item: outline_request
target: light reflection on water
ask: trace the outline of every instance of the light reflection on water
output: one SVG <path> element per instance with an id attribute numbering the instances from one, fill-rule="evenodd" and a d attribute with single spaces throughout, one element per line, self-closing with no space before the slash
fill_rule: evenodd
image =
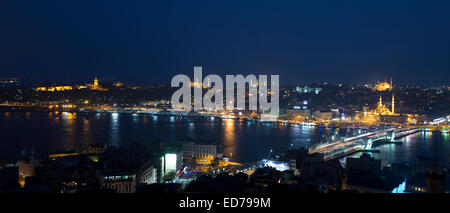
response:
<path id="1" fill-rule="evenodd" d="M 402 143 L 401 145 L 395 144 L 388 144 L 381 146 L 376 147 L 375 149 L 380 150 L 380 153 L 373 153 L 371 154 L 374 158 L 382 160 L 382 165 L 385 165 L 393 163 L 409 163 L 414 166 L 415 161 L 418 156 L 423 156 L 434 157 L 434 144 L 437 140 L 436 148 L 437 146 L 437 151 L 436 155 L 443 165 L 445 167 L 450 168 L 450 141 L 446 135 L 449 133 L 433 132 L 427 132 L 423 131 L 416 134 L 406 136 L 400 139 Z M 352 157 L 359 157 L 360 153 L 352 155 Z"/>
<path id="2" fill-rule="evenodd" d="M 110 133 L 111 143 L 109 143 L 115 146 L 118 146 L 119 144 L 119 135 L 120 131 L 119 126 L 119 113 L 112 113 L 111 116 L 111 124 Z"/>
<path id="3" fill-rule="evenodd" d="M 223 142 L 224 148 L 224 156 L 226 156 L 230 158 L 230 160 L 234 161 L 236 159 L 233 157 L 233 153 L 236 153 L 236 148 L 237 142 L 235 137 L 236 135 L 234 131 L 235 131 L 235 121 L 231 119 L 225 119 L 224 121 L 223 119 L 224 127 L 224 138 Z"/>
<path id="4" fill-rule="evenodd" d="M 114 145 L 125 146 L 134 140 L 143 143 L 150 143 L 156 141 L 163 141 L 170 145 L 181 139 L 189 138 L 215 141 L 223 146 L 224 156 L 229 157 L 233 160 L 242 162 L 259 160 L 266 157 L 269 151 L 273 149 L 275 155 L 292 148 L 304 147 L 312 143 L 328 140 L 333 134 L 336 138 L 340 135 L 351 134 L 345 131 L 340 132 L 327 128 L 316 128 L 307 126 L 257 122 L 215 118 L 186 118 L 175 116 L 158 116 L 147 114 L 91 113 L 56 113 L 32 112 L 28 114 L 20 112 L 5 112 L 0 114 L 0 160 L 11 160 L 16 159 L 21 149 L 29 149 L 31 145 L 35 145 L 36 152 L 41 153 L 69 148 L 81 149 L 86 148 L 89 143 L 106 143 Z M 450 143 L 448 133 L 432 132 L 424 132 L 402 138 L 403 145 L 388 145 L 377 147 L 381 152 L 373 156 L 383 159 L 383 164 L 390 162 L 413 162 L 418 155 L 433 155 L 433 145 L 430 141 L 436 139 L 443 141 L 438 145 L 439 155 L 445 163 L 449 162 Z"/>

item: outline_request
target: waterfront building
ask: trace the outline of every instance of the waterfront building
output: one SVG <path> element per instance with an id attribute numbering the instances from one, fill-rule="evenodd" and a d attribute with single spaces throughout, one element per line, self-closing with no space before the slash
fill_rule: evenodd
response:
<path id="1" fill-rule="evenodd" d="M 287 109 L 286 112 L 286 119 L 289 120 L 303 121 L 309 119 L 311 115 L 311 111 L 308 109 L 302 109 L 294 108 L 292 109 Z"/>
<path id="2" fill-rule="evenodd" d="M 324 111 L 315 111 L 313 115 L 316 120 L 325 121 L 331 121 L 332 119 L 332 112 Z"/>

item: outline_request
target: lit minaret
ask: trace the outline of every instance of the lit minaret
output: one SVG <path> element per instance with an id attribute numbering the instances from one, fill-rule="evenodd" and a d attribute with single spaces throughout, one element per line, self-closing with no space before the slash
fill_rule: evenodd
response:
<path id="1" fill-rule="evenodd" d="M 394 91 L 392 94 L 392 101 L 391 106 L 392 104 L 391 108 L 392 106 L 392 110 L 391 110 L 393 115 L 394 113 L 395 115 L 395 110 L 394 112 L 395 107 L 394 96 Z"/>

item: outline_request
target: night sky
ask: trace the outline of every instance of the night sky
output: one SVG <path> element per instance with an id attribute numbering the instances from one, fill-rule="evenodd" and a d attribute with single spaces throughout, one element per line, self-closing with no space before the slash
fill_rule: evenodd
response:
<path id="1" fill-rule="evenodd" d="M 126 83 L 169 83 L 173 76 L 180 73 L 193 75 L 193 66 L 204 66 L 204 74 L 279 74 L 281 84 L 295 84 L 315 82 L 372 83 L 392 76 L 396 84 L 448 85 L 450 76 L 450 1 L 379 1 L 273 1 L 119 1 L 109 0 L 37 1 L 7 0 L 0 2 L 0 78 L 20 76 L 45 81 L 89 81 L 96 75 L 102 78 L 113 77 Z"/>

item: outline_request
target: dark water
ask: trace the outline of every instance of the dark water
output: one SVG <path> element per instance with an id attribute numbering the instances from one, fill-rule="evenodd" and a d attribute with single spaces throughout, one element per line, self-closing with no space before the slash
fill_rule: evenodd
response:
<path id="1" fill-rule="evenodd" d="M 237 162 L 253 162 L 267 157 L 271 149 L 277 154 L 292 148 L 304 147 L 311 143 L 315 143 L 325 140 L 332 135 L 338 136 L 343 134 L 331 129 L 300 126 L 290 126 L 282 124 L 264 123 L 223 119 L 176 117 L 178 116 L 153 116 L 149 114 L 85 113 L 76 113 L 76 115 L 65 113 L 29 112 L 0 112 L 0 160 L 15 160 L 22 149 L 29 149 L 34 144 L 36 153 L 41 154 L 66 148 L 83 149 L 93 143 L 105 143 L 120 146 L 126 146 L 135 140 L 144 143 L 150 143 L 154 141 L 163 141 L 169 144 L 174 143 L 178 140 L 189 137 L 194 139 L 213 140 L 219 144 L 223 145 L 224 155 Z M 433 156 L 433 146 L 431 141 L 435 139 L 441 140 L 438 145 L 439 154 L 445 163 L 450 162 L 450 141 L 448 133 L 432 132 L 434 133 L 420 133 L 403 138 L 405 145 L 388 145 L 380 147 L 381 153 L 374 157 L 380 157 L 384 162 L 411 162 L 419 155 Z"/>
<path id="2" fill-rule="evenodd" d="M 424 131 L 416 134 L 405 137 L 401 139 L 402 145 L 391 144 L 378 147 L 374 148 L 380 150 L 380 154 L 375 154 L 373 155 L 375 158 L 382 159 L 383 164 L 387 164 L 391 162 L 415 162 L 416 156 L 423 156 L 434 157 L 435 155 L 434 147 L 436 142 L 436 155 L 442 163 L 445 168 L 450 168 L 450 133 L 441 133 L 440 131 L 436 131 L 430 132 Z"/>

